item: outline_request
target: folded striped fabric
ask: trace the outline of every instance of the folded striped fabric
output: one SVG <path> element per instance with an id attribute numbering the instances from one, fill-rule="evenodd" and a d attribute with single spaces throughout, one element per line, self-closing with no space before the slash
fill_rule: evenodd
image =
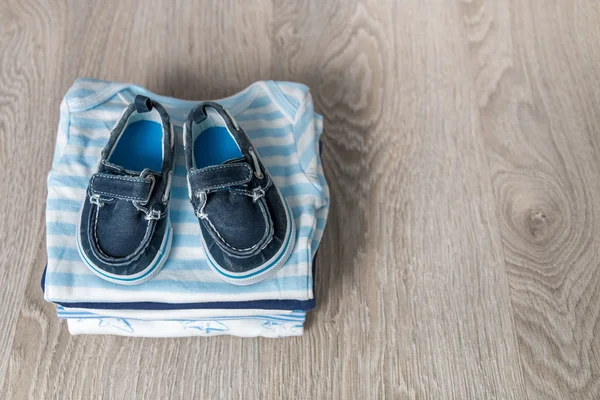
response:
<path id="1" fill-rule="evenodd" d="M 315 306 L 313 287 L 313 259 L 323 234 L 329 207 L 329 192 L 322 170 L 319 154 L 319 140 L 322 129 L 322 117 L 314 112 L 311 96 L 306 86 L 289 82 L 261 81 L 230 97 L 216 101 L 226 108 L 250 136 L 261 158 L 292 209 L 297 227 L 297 237 L 294 252 L 284 267 L 268 280 L 246 287 L 234 286 L 223 281 L 210 269 L 200 244 L 198 223 L 188 199 L 182 140 L 182 125 L 190 109 L 198 103 L 157 95 L 133 84 L 84 79 L 78 79 L 68 91 L 60 106 L 60 119 L 53 165 L 48 177 L 48 195 L 46 209 L 48 262 L 42 284 L 45 300 L 58 304 L 58 317 L 67 319 L 71 333 L 104 333 L 137 336 L 177 336 L 227 334 L 246 336 L 284 336 L 301 334 L 305 313 Z M 174 237 L 169 259 L 155 278 L 139 286 L 121 286 L 97 278 L 80 260 L 75 241 L 76 225 L 87 185 L 113 126 L 126 106 L 133 101 L 136 94 L 142 94 L 158 101 L 166 108 L 175 127 L 177 153 L 170 207 Z"/>

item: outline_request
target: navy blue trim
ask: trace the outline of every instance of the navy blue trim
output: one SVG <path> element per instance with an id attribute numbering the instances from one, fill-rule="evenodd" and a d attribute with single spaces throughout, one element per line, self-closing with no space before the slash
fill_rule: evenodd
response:
<path id="1" fill-rule="evenodd" d="M 317 284 L 316 277 L 316 266 L 317 262 L 316 261 L 317 259 L 318 249 L 317 249 L 313 258 L 312 267 L 312 274 L 313 294 L 313 299 L 316 299 L 316 282 Z"/>
<path id="2" fill-rule="evenodd" d="M 47 262 L 46 265 L 44 268 L 43 273 L 41 279 L 41 288 L 43 294 L 45 291 L 45 283 L 47 267 Z"/>
<path id="3" fill-rule="evenodd" d="M 193 303 L 170 303 L 148 302 L 123 303 L 121 302 L 114 303 L 96 302 L 74 302 L 70 303 L 56 302 L 55 304 L 68 308 L 108 309 L 113 310 L 177 310 L 200 309 L 265 309 L 288 310 L 307 311 L 312 310 L 315 306 L 315 299 L 302 301 L 298 300 L 262 300 L 239 302 L 215 302 Z"/>
<path id="4" fill-rule="evenodd" d="M 148 97 L 141 95 L 138 94 L 134 99 L 135 108 L 138 113 L 143 113 L 151 111 L 153 107 L 152 101 Z"/>

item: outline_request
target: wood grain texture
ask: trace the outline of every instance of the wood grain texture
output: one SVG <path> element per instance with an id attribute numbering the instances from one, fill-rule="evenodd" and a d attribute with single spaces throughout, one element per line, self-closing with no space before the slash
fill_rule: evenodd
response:
<path id="1" fill-rule="evenodd" d="M 542 7 L 533 1 L 475 1 L 466 4 L 467 29 L 470 33 L 472 53 L 477 60 L 476 77 L 486 151 L 489 158 L 514 313 L 514 318 L 525 385 L 529 398 L 600 399 L 600 136 L 598 118 L 600 95 L 595 81 L 599 71 L 597 45 L 600 34 L 598 23 L 600 8 L 597 2 L 552 2 Z"/>
<path id="2" fill-rule="evenodd" d="M 118 2 L 8 0 L 0 8 L 0 169 L 1 216 L 0 233 L 0 352 L 0 399 L 168 399 L 185 398 L 230 399 L 449 399 L 600 398 L 600 253 L 600 176 L 599 91 L 594 84 L 600 68 L 598 3 L 501 0 L 310 1 L 292 2 L 282 0 Z M 43 301 L 38 284 L 45 261 L 44 232 L 45 177 L 50 167 L 60 99 L 77 76 L 134 82 L 158 93 L 189 99 L 226 97 L 259 79 L 293 80 L 309 85 L 317 108 L 325 120 L 323 161 L 332 196 L 331 215 L 318 257 L 317 309 L 310 314 L 304 337 L 278 340 L 231 338 L 138 339 L 104 336 L 70 336 L 64 323 L 57 321 L 54 306 Z"/>
<path id="3" fill-rule="evenodd" d="M 1 5 L 0 18 L 0 130 L 0 190 L 3 205 L 0 209 L 0 285 L 0 302 L 3 306 L 0 321 L 0 353 L 9 355 L 13 338 L 17 334 L 16 327 L 28 280 L 37 278 L 31 276 L 32 269 L 36 264 L 36 253 L 44 239 L 44 217 L 45 177 L 50 166 L 54 131 L 57 120 L 52 111 L 33 113 L 48 107 L 48 99 L 60 98 L 61 88 L 54 86 L 53 82 L 60 73 L 56 65 L 47 66 L 47 61 L 54 56 L 61 57 L 62 45 L 49 39 L 53 35 L 49 4 L 36 5 L 18 2 Z M 2 384 L 9 357 L 0 357 L 0 384 Z"/>
<path id="4" fill-rule="evenodd" d="M 520 393 L 521 381 L 500 242 L 494 218 L 493 202 L 482 143 L 477 131 L 475 95 L 466 59 L 466 48 L 461 37 L 459 10 L 454 4 L 421 9 L 416 2 L 402 25 L 393 19 L 408 11 L 392 3 L 335 4 L 305 19 L 321 2 L 290 6 L 285 0 L 273 8 L 275 54 L 293 63 L 275 63 L 274 77 L 309 82 L 316 104 L 325 117 L 324 162 L 333 197 L 331 215 L 323 247 L 318 295 L 321 304 L 315 315 L 315 329 L 323 332 L 319 338 L 335 348 L 335 359 L 315 362 L 315 370 L 330 378 L 312 385 L 311 395 L 319 399 L 319 393 L 333 393 L 332 398 L 379 398 L 508 397 L 513 393 Z M 443 26 L 428 23 L 429 19 L 457 21 Z M 302 357 L 301 348 L 292 347 L 294 357 Z M 276 385 L 278 376 L 269 378 Z"/>

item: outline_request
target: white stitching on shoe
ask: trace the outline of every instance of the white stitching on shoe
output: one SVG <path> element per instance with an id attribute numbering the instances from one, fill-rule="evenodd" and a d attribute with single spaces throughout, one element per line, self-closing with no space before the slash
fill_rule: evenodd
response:
<path id="1" fill-rule="evenodd" d="M 99 207 L 100 207 L 104 206 L 104 202 L 103 199 L 101 199 L 100 195 L 95 194 L 90 196 L 90 203 L 98 206 Z"/>
<path id="2" fill-rule="evenodd" d="M 93 175 L 90 184 L 90 188 L 94 194 L 103 194 L 111 197 L 125 200 L 138 201 L 147 203 L 149 201 L 153 187 L 153 182 L 151 185 L 151 189 L 147 198 L 133 197 L 132 196 L 116 195 L 116 194 L 93 189 L 95 180 L 97 176 L 110 177 L 110 179 L 116 179 L 126 181 L 140 182 L 139 178 L 133 178 L 119 177 L 100 173 Z"/>
<path id="3" fill-rule="evenodd" d="M 207 171 L 219 170 L 220 169 L 236 167 L 244 167 L 248 169 L 251 175 L 252 171 L 248 165 L 243 163 L 235 163 L 233 164 L 228 164 L 217 166 L 208 167 L 201 169 L 196 169 L 190 172 L 190 175 L 192 175 L 200 173 Z"/>
<path id="4" fill-rule="evenodd" d="M 151 209 L 149 213 L 146 214 L 145 219 L 148 220 L 158 220 L 162 218 L 162 212 L 159 210 Z"/>
<path id="5" fill-rule="evenodd" d="M 252 199 L 254 203 L 264 196 L 265 195 L 265 191 L 259 186 L 259 187 L 254 188 L 252 192 Z"/>
<path id="6" fill-rule="evenodd" d="M 248 169 L 249 175 L 241 180 L 240 181 L 230 182 L 220 185 L 209 185 L 208 190 L 222 189 L 223 188 L 248 182 L 251 178 L 252 174 L 252 169 L 246 164 L 242 164 L 239 163 L 235 164 L 224 165 L 215 167 L 208 167 L 204 169 L 200 170 L 194 170 L 189 173 L 189 176 L 199 174 L 203 172 L 210 171 L 216 171 L 220 169 L 236 167 L 240 167 L 241 166 Z"/>
<path id="7" fill-rule="evenodd" d="M 104 177 L 110 179 L 115 179 L 120 180 L 138 182 L 143 183 L 147 182 L 145 178 L 134 177 L 130 177 L 120 176 L 102 173 L 96 173 L 94 177 L 95 179 L 95 176 L 99 176 Z"/>
<path id="8" fill-rule="evenodd" d="M 197 191 L 196 195 L 202 203 L 199 208 L 199 210 L 195 210 L 195 215 L 200 219 L 204 219 L 208 218 L 208 216 L 204 211 L 207 201 L 207 193 L 201 190 Z"/>

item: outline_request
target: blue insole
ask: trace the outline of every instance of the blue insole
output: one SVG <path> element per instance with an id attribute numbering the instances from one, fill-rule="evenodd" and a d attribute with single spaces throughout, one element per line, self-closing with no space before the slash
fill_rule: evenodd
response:
<path id="1" fill-rule="evenodd" d="M 238 146 L 225 127 L 210 127 L 201 133 L 194 142 L 194 153 L 195 163 L 197 168 L 202 168 L 214 165 L 219 165 L 228 160 L 243 157 Z"/>
<path id="2" fill-rule="evenodd" d="M 161 172 L 162 168 L 162 125 L 153 121 L 143 120 L 132 123 L 128 126 L 122 134 L 112 154 L 109 159 L 110 162 L 130 170 L 141 171 L 148 168 L 156 172 Z"/>

